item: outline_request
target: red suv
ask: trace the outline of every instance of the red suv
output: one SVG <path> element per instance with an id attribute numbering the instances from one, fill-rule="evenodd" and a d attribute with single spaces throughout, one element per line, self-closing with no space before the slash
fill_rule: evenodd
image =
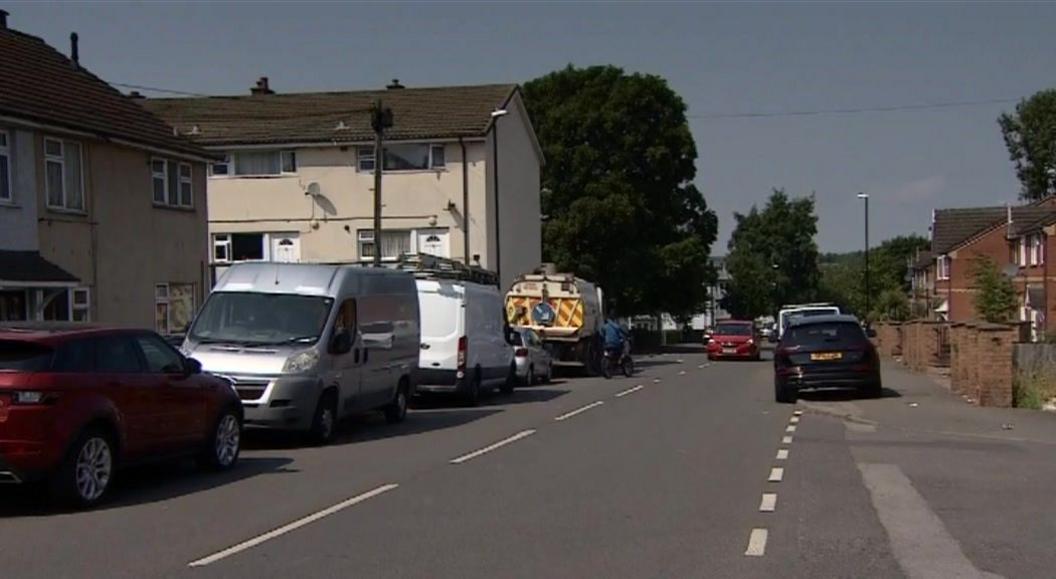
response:
<path id="1" fill-rule="evenodd" d="M 78 506 L 89 506 L 101 500 L 112 481 L 116 466 L 184 454 L 196 454 L 202 463 L 215 469 L 228 469 L 236 463 L 241 446 L 242 406 L 229 382 L 202 372 L 199 362 L 184 357 L 161 337 L 149 331 L 87 328 L 0 328 L 0 482 L 15 483 L 40 481 L 49 483 L 57 498 Z"/>

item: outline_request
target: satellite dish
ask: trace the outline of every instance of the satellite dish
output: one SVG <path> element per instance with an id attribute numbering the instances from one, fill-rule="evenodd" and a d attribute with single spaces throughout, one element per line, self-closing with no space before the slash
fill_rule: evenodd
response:
<path id="1" fill-rule="evenodd" d="M 306 190 L 306 194 L 315 197 L 319 196 L 321 194 L 321 190 L 320 185 L 316 182 L 312 182 L 308 184 Z"/>
<path id="2" fill-rule="evenodd" d="M 1016 277 L 1019 272 L 1019 267 L 1015 264 L 1008 264 L 1002 267 L 1002 271 L 1005 276 L 1011 278 Z"/>

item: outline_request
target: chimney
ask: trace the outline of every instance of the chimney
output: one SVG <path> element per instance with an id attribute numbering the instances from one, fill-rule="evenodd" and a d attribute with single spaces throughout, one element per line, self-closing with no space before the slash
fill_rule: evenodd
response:
<path id="1" fill-rule="evenodd" d="M 75 31 L 70 34 L 71 50 L 70 59 L 76 68 L 79 68 L 79 46 L 78 48 L 79 36 Z"/>
<path id="2" fill-rule="evenodd" d="M 386 85 L 386 89 L 391 90 L 398 90 L 403 89 L 406 87 L 400 83 L 398 79 L 392 79 L 390 84 Z"/>
<path id="3" fill-rule="evenodd" d="M 7 16 L 10 14 L 6 10 L 0 9 L 0 30 L 7 29 Z"/>
<path id="4" fill-rule="evenodd" d="M 263 76 L 258 79 L 255 86 L 251 88 L 251 95 L 268 95 L 275 94 L 273 90 L 270 89 L 269 84 L 269 80 L 267 76 Z"/>
<path id="5" fill-rule="evenodd" d="M 139 91 L 135 90 L 129 92 L 128 97 L 132 99 L 143 99 L 145 98 Z"/>

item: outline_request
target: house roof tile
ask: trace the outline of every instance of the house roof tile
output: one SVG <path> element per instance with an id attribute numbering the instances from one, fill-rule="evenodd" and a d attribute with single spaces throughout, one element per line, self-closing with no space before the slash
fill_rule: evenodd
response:
<path id="1" fill-rule="evenodd" d="M 519 88 L 513 84 L 488 85 L 398 89 L 391 90 L 272 94 L 152 99 L 142 100 L 142 105 L 162 118 L 199 144 L 206 146 L 332 142 L 360 142 L 372 140 L 374 135 L 370 125 L 370 109 L 376 99 L 383 99 L 383 105 L 393 110 L 393 126 L 386 130 L 386 139 L 405 140 L 436 138 L 477 137 L 485 134 L 491 123 L 491 112 L 504 106 Z"/>
<path id="2" fill-rule="evenodd" d="M 986 207 L 941 209 L 936 211 L 932 232 L 932 252 L 936 255 L 947 253 L 953 250 L 981 234 L 997 226 L 1008 223 L 1009 207 L 994 206 Z M 1012 224 L 1007 233 L 1010 238 L 1037 227 L 1038 222 L 1044 223 L 1056 216 L 1056 208 L 1044 205 L 1024 205 L 1011 207 Z"/>
<path id="3" fill-rule="evenodd" d="M 205 151 L 185 139 L 175 136 L 171 127 L 124 95 L 38 38 L 9 28 L 0 28 L 0 114 L 22 120 L 93 134 L 105 139 L 120 139 L 136 144 L 194 156 L 208 156 Z"/>

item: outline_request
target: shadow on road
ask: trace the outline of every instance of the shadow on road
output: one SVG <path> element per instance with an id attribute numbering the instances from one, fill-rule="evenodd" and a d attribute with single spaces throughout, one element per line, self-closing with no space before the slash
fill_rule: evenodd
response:
<path id="1" fill-rule="evenodd" d="M 242 457 L 232 470 L 220 473 L 208 472 L 196 467 L 192 461 L 186 460 L 133 467 L 118 471 L 103 503 L 93 510 L 98 511 L 152 503 L 193 494 L 261 475 L 292 473 L 298 471 L 287 468 L 292 459 L 277 457 Z M 64 512 L 63 508 L 52 501 L 43 485 L 0 487 L 0 517 L 23 517 L 52 515 Z"/>
<path id="2" fill-rule="evenodd" d="M 799 392 L 798 398 L 805 401 L 816 402 L 841 402 L 857 400 L 867 400 L 871 398 L 865 396 L 857 390 L 851 389 L 839 389 L 834 388 L 830 389 L 810 390 Z M 898 391 L 884 387 L 880 398 L 899 398 L 902 396 Z"/>

